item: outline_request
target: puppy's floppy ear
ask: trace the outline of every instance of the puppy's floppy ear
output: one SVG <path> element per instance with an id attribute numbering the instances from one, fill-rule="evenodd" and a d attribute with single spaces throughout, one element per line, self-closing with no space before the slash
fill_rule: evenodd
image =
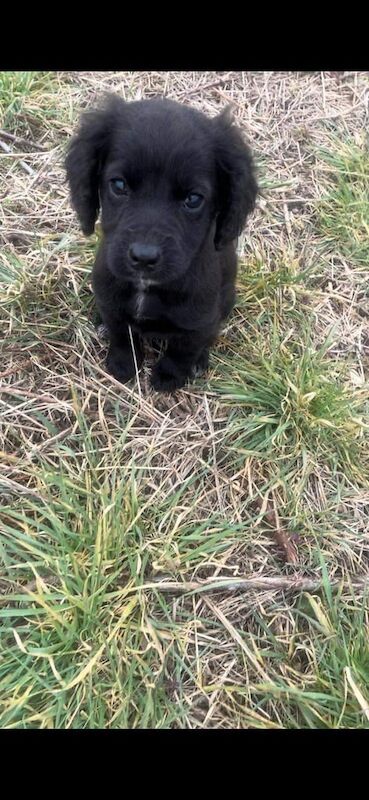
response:
<path id="1" fill-rule="evenodd" d="M 78 216 L 83 233 L 88 236 L 93 233 L 96 219 L 99 211 L 99 182 L 102 163 L 108 146 L 111 130 L 118 113 L 126 103 L 115 95 L 106 95 L 101 107 L 95 110 L 85 112 L 81 117 L 79 130 L 70 143 L 65 162 L 66 174 L 70 190 L 71 202 Z"/>
<path id="2" fill-rule="evenodd" d="M 218 212 L 215 239 L 215 245 L 217 249 L 237 238 L 243 229 L 247 217 L 254 208 L 258 190 L 252 157 L 249 149 L 244 141 L 240 131 L 234 126 L 229 107 L 213 120 L 215 131 L 215 148 L 218 182 Z"/>

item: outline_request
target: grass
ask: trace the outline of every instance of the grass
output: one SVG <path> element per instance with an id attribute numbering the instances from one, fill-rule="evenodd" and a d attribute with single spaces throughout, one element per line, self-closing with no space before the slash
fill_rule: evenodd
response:
<path id="1" fill-rule="evenodd" d="M 360 133 L 365 112 L 366 74 L 350 74 L 338 89 L 335 73 L 320 75 L 139 73 L 1 73 L 0 82 L 1 123 L 13 153 L 2 152 L 0 171 L 5 192 L 0 212 L 0 314 L 3 337 L 0 377 L 0 726 L 6 728 L 368 728 L 368 549 L 369 487 L 367 374 L 369 338 L 366 291 L 367 155 Z M 238 120 L 256 148 L 263 167 L 264 196 L 241 242 L 237 306 L 213 350 L 208 376 L 170 397 L 157 395 L 149 386 L 150 350 L 138 384 L 120 386 L 105 373 L 106 338 L 95 327 L 90 275 L 97 239 L 83 240 L 70 207 L 62 170 L 63 152 L 79 108 L 89 103 L 109 84 L 129 99 L 163 92 L 214 114 L 231 94 Z M 325 124 L 340 107 L 346 128 Z M 364 99 L 351 114 L 352 90 Z"/>
<path id="2" fill-rule="evenodd" d="M 242 457 L 247 453 L 269 453 L 271 447 L 276 447 L 279 459 L 296 458 L 304 447 L 311 452 L 319 451 L 324 459 L 331 464 L 339 465 L 349 473 L 356 472 L 361 442 L 365 445 L 363 431 L 367 409 L 366 393 L 346 387 L 341 376 L 341 368 L 325 355 L 331 343 L 329 339 L 318 348 L 314 347 L 310 333 L 302 317 L 297 339 L 290 341 L 283 340 L 276 331 L 274 324 L 267 340 L 256 332 L 249 345 L 246 361 L 243 350 L 238 348 L 239 355 L 233 354 L 229 365 L 231 373 L 226 383 L 224 371 L 221 378 L 214 381 L 214 386 L 234 410 L 229 417 L 229 434 L 238 433 L 234 445 L 236 452 Z"/>
<path id="3" fill-rule="evenodd" d="M 28 132 L 36 132 L 39 127 L 45 126 L 49 119 L 55 119 L 56 100 L 53 90 L 55 79 L 54 74 L 49 72 L 9 72 L 0 73 L 0 127 L 12 133 L 21 135 Z"/>
<path id="4" fill-rule="evenodd" d="M 358 268 L 367 269 L 369 257 L 369 156 L 368 141 L 364 139 L 359 145 L 351 141 L 346 142 L 336 141 L 332 142 L 332 151 L 320 150 L 319 157 L 326 166 L 326 188 L 318 209 L 320 231 L 327 246 L 333 250 L 337 249 L 341 255 Z"/>

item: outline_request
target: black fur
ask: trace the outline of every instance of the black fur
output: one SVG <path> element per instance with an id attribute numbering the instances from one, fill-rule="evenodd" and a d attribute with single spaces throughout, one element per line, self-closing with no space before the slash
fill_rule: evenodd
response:
<path id="1" fill-rule="evenodd" d="M 252 160 L 249 150 L 227 111 L 212 119 L 193 109 L 165 99 L 157 99 L 128 103 L 115 96 L 109 96 L 103 108 L 83 114 L 79 130 L 69 146 L 66 167 L 72 202 L 84 233 L 92 234 L 101 204 L 102 241 L 93 270 L 93 284 L 98 310 L 111 335 L 106 367 L 119 381 L 126 382 L 136 374 L 131 344 L 133 340 L 137 366 L 143 362 L 142 337 L 165 339 L 168 348 L 153 369 L 152 384 L 156 390 L 171 391 L 180 387 L 200 368 L 207 368 L 209 347 L 216 337 L 221 323 L 233 308 L 237 262 L 235 241 L 254 207 L 257 189 Z M 188 208 L 188 204 L 199 202 L 203 204 L 198 208 Z"/>

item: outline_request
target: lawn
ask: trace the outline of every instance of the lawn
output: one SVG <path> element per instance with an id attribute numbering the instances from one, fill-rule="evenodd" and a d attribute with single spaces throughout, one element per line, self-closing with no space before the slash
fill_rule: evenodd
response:
<path id="1" fill-rule="evenodd" d="M 0 720 L 1 728 L 369 728 L 369 208 L 368 73 L 80 73 L 0 72 L 0 308 L 1 330 L 0 399 Z M 90 275 L 100 232 L 85 240 L 70 206 L 63 168 L 64 151 L 81 112 L 109 89 L 130 100 L 164 94 L 214 115 L 229 103 L 256 156 L 261 190 L 257 208 L 239 242 L 238 302 L 211 354 L 209 373 L 171 396 L 159 395 L 149 386 L 151 351 L 137 381 L 123 386 L 105 372 L 106 336 L 95 324 Z"/>

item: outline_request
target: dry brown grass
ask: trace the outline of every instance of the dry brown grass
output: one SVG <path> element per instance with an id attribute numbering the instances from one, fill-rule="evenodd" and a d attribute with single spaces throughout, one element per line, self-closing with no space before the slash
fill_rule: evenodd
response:
<path id="1" fill-rule="evenodd" d="M 369 543 L 368 374 L 369 357 L 368 268 L 347 257 L 337 238 L 325 239 L 320 222 L 320 201 L 329 191 L 332 169 L 320 155 L 342 141 L 364 149 L 369 103 L 369 76 L 364 73 L 136 73 L 60 73 L 40 76 L 21 91 L 13 112 L 8 98 L 17 97 L 17 86 L 0 74 L 0 143 L 1 204 L 0 209 L 2 320 L 0 479 L 3 501 L 1 550 L 3 601 L 4 651 L 0 661 L 1 724 L 5 726 L 78 727 L 362 727 L 368 724 L 367 596 Z M 213 354 L 209 377 L 169 397 L 156 394 L 148 384 L 148 362 L 135 386 L 122 386 L 104 372 L 105 336 L 93 327 L 90 276 L 96 242 L 83 240 L 70 207 L 63 172 L 63 152 L 81 109 L 92 104 L 106 90 L 119 92 L 126 100 L 165 94 L 214 115 L 229 102 L 258 159 L 262 192 L 256 211 L 240 243 L 239 302 Z"/>

